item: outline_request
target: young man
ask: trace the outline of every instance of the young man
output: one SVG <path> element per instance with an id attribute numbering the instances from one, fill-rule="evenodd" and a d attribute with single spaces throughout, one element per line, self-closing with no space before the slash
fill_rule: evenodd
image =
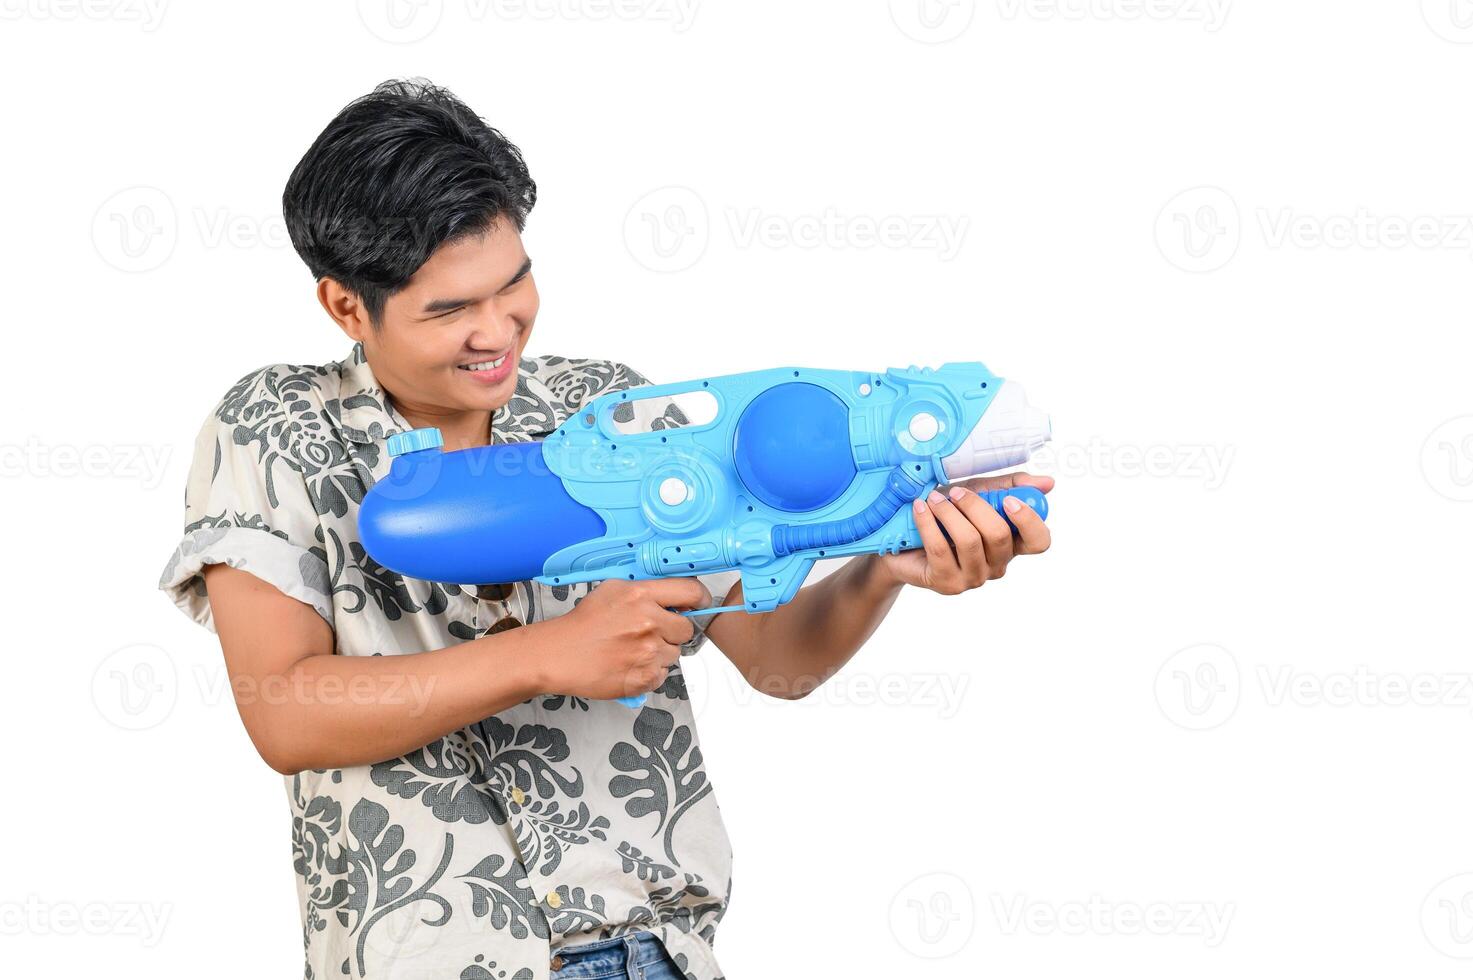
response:
<path id="1" fill-rule="evenodd" d="M 756 688 L 781 697 L 800 698 L 840 668 L 872 634 L 905 583 L 954 595 L 1002 575 L 1013 555 L 1046 550 L 1049 531 L 1026 506 L 1011 515 L 1019 533 L 963 486 L 916 508 L 925 549 L 854 559 L 773 613 L 682 617 L 671 610 L 741 603 L 739 573 L 551 588 L 537 583 L 436 583 L 406 579 L 374 563 L 356 537 L 357 506 L 387 470 L 386 437 L 414 427 L 438 426 L 448 449 L 543 438 L 598 394 L 649 383 L 622 362 L 525 354 L 539 303 L 521 233 L 536 192 L 518 149 L 446 91 L 421 82 L 389 82 L 343 109 L 305 154 L 288 181 L 283 206 L 294 244 L 316 280 L 318 302 L 355 345 L 344 360 L 320 366 L 269 365 L 238 381 L 200 431 L 186 493 L 186 531 L 160 582 L 184 612 L 218 633 L 242 720 L 264 760 L 286 778 L 308 977 L 503 979 L 568 976 L 719 977 L 711 944 L 730 889 L 730 848 L 702 759 L 678 658 L 712 640 Z M 974 482 L 977 488 L 1024 482 L 1048 491 L 1051 479 L 1021 476 Z M 652 691 L 637 713 L 609 699 Z"/>

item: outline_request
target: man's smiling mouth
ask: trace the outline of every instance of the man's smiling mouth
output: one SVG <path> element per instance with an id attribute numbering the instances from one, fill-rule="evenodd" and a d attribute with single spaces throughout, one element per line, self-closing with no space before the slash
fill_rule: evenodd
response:
<path id="1" fill-rule="evenodd" d="M 467 364 L 458 365 L 458 369 L 470 371 L 486 371 L 493 370 L 501 366 L 509 355 L 509 353 L 495 359 Z"/>

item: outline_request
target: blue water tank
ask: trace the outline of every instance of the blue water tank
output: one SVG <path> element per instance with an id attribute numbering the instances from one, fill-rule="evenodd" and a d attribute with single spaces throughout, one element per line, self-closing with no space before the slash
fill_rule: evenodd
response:
<path id="1" fill-rule="evenodd" d="M 605 535 L 607 526 L 595 511 L 576 502 L 543 459 L 541 442 L 512 443 L 443 452 L 437 430 L 414 430 L 391 438 L 390 454 L 394 457 L 389 473 L 368 492 L 359 511 L 359 531 L 363 546 L 374 560 L 394 571 L 416 579 L 461 584 L 487 584 L 526 581 L 542 574 L 547 557 L 567 546 Z"/>

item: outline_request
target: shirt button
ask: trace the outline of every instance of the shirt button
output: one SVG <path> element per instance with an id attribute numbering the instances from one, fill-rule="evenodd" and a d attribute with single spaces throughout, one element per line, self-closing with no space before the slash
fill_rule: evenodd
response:
<path id="1" fill-rule="evenodd" d="M 564 959 L 559 955 L 552 958 L 550 965 L 550 969 L 553 971 L 557 971 L 562 969 L 564 965 Z"/>
<path id="2" fill-rule="evenodd" d="M 526 800 L 526 795 L 523 790 L 518 787 L 513 787 L 511 795 L 514 803 L 519 806 L 524 804 Z"/>
<path id="3" fill-rule="evenodd" d="M 545 904 L 552 909 L 559 909 L 562 903 L 560 896 L 555 892 L 548 894 L 545 898 Z"/>

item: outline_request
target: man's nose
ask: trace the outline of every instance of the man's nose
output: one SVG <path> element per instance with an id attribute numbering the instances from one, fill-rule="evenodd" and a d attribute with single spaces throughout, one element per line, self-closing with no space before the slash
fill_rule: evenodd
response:
<path id="1" fill-rule="evenodd" d="M 468 340 L 468 346 L 476 350 L 501 350 L 511 346 L 515 340 L 518 329 L 516 321 L 509 311 L 497 308 L 492 304 L 484 304 L 472 325 L 472 332 Z"/>

